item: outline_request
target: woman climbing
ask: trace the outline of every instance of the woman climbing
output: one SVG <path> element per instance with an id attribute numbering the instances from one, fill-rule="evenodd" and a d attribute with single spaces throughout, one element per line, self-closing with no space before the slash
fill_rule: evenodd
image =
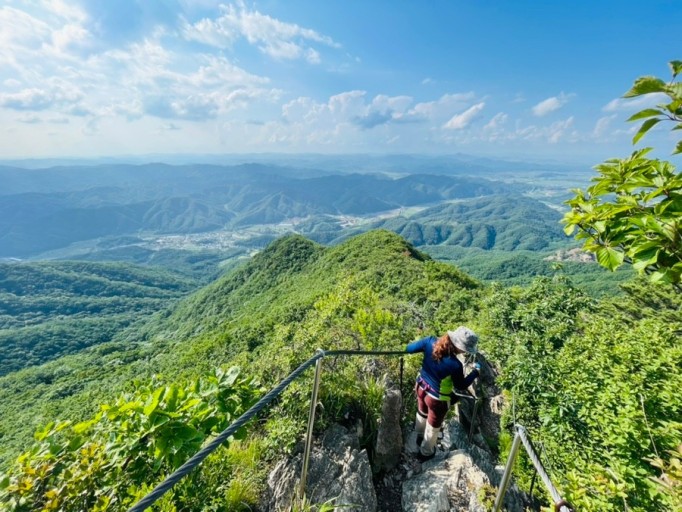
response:
<path id="1" fill-rule="evenodd" d="M 475 362 L 475 369 L 465 378 L 462 364 L 456 354 L 467 353 L 475 354 L 478 340 L 477 335 L 467 327 L 461 326 L 453 331 L 449 331 L 439 338 L 431 336 L 408 344 L 406 351 L 409 353 L 424 352 L 422 366 L 417 378 L 415 389 L 418 404 L 415 426 L 419 448 L 418 458 L 426 460 L 434 456 L 438 435 L 450 405 L 450 400 L 455 399 L 454 390 L 465 390 L 479 376 L 480 364 Z"/>

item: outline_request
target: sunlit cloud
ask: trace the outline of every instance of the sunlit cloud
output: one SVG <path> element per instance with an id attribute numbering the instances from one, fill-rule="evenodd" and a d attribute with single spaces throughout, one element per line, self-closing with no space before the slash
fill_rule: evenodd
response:
<path id="1" fill-rule="evenodd" d="M 610 115 L 599 118 L 595 124 L 594 128 L 592 133 L 595 137 L 600 138 L 607 134 L 612 122 L 617 116 L 615 115 Z"/>
<path id="2" fill-rule="evenodd" d="M 654 93 L 632 98 L 617 98 L 612 100 L 601 109 L 606 112 L 633 111 L 653 107 L 661 103 L 665 103 L 669 100 L 668 96 L 662 93 Z"/>
<path id="3" fill-rule="evenodd" d="M 559 96 L 550 97 L 540 102 L 531 108 L 533 115 L 537 117 L 542 117 L 563 107 L 569 100 L 572 95 L 567 95 L 562 92 Z"/>
<path id="4" fill-rule="evenodd" d="M 463 112 L 459 114 L 454 115 L 448 122 L 443 125 L 443 129 L 454 130 L 460 130 L 465 128 L 470 125 L 472 121 L 478 117 L 485 106 L 485 102 L 481 102 L 472 106 Z"/>
<path id="5" fill-rule="evenodd" d="M 507 121 L 509 116 L 503 112 L 498 112 L 483 128 L 483 130 L 492 131 L 497 130 L 501 128 L 505 125 Z"/>
<path id="6" fill-rule="evenodd" d="M 313 64 L 321 63 L 320 52 L 309 45 L 314 43 L 333 48 L 340 48 L 340 45 L 331 38 L 316 31 L 293 23 L 284 22 L 246 7 L 243 1 L 239 3 L 221 6 L 222 14 L 214 19 L 206 18 L 194 23 L 187 23 L 183 28 L 183 34 L 186 39 L 196 41 L 219 48 L 230 48 L 238 39 L 242 38 L 254 45 L 263 53 L 275 59 L 284 60 L 304 59 Z"/>

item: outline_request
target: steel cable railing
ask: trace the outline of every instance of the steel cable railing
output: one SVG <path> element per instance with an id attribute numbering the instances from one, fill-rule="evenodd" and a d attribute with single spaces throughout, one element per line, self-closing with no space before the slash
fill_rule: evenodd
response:
<path id="1" fill-rule="evenodd" d="M 299 498 L 304 495 L 308 464 L 312 442 L 312 434 L 320 377 L 322 359 L 326 357 L 347 355 L 351 356 L 364 355 L 410 355 L 403 351 L 332 350 L 327 351 L 320 349 L 312 357 L 303 363 L 263 397 L 231 425 L 212 440 L 138 502 L 130 508 L 128 512 L 142 512 L 151 506 L 162 496 L 184 477 L 194 470 L 208 456 L 267 406 L 285 390 L 293 381 L 314 364 L 316 368 L 307 430 L 302 472 L 299 490 Z M 542 480 L 552 496 L 557 512 L 572 512 L 570 506 L 563 500 L 544 469 L 528 438 L 524 427 L 517 425 L 516 432 L 505 471 L 501 480 L 493 511 L 499 511 L 511 477 L 511 470 L 518 452 L 519 445 L 522 443 Z M 472 420 L 470 436 L 471 436 L 479 399 L 476 399 Z M 462 397 L 475 398 L 457 394 Z"/>
<path id="2" fill-rule="evenodd" d="M 501 508 L 504 497 L 508 488 L 514 463 L 518 454 L 519 445 L 522 444 L 534 467 L 550 494 L 557 512 L 572 512 L 573 510 L 570 504 L 563 499 L 549 477 L 533 447 L 527 435 L 526 429 L 520 425 L 515 425 L 516 432 L 502 478 L 499 486 L 498 491 L 492 512 L 498 512 Z"/>
<path id="3" fill-rule="evenodd" d="M 406 351 L 387 351 L 319 350 L 315 355 L 302 364 L 227 428 L 194 455 L 143 498 L 130 508 L 128 512 L 142 512 L 152 505 L 178 482 L 197 467 L 203 460 L 261 411 L 283 391 L 299 376 L 319 360 L 327 356 L 352 355 L 407 355 Z"/>

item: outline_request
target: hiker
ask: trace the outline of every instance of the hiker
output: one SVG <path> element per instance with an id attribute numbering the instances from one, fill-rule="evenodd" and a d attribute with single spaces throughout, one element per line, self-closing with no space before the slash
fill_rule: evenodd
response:
<path id="1" fill-rule="evenodd" d="M 415 427 L 419 449 L 418 458 L 426 460 L 434 456 L 439 433 L 452 399 L 453 403 L 457 400 L 453 390 L 465 390 L 479 376 L 480 364 L 475 362 L 475 368 L 468 376 L 464 376 L 463 366 L 456 354 L 468 353 L 475 354 L 478 340 L 478 336 L 464 325 L 453 331 L 449 331 L 439 338 L 432 336 L 415 341 L 407 345 L 406 352 L 411 353 L 424 352 L 422 367 L 417 377 L 415 389 L 417 400 L 417 409 Z"/>

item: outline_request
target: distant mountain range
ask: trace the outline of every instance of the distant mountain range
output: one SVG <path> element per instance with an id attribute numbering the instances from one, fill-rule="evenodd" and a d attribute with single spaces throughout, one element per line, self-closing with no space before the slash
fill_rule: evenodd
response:
<path id="1" fill-rule="evenodd" d="M 278 223 L 290 219 L 328 215 L 367 215 L 408 206 L 430 205 L 449 200 L 506 194 L 519 194 L 526 186 L 463 176 L 415 174 L 397 178 L 379 174 L 342 174 L 330 175 L 326 172 L 253 164 L 224 167 L 205 165 L 170 166 L 163 164 L 137 165 L 111 165 L 83 167 L 62 167 L 32 170 L 4 167 L 0 171 L 0 258 L 25 258 L 85 240 L 142 233 L 169 234 L 199 233 L 224 229 L 235 230 L 254 225 Z"/>

